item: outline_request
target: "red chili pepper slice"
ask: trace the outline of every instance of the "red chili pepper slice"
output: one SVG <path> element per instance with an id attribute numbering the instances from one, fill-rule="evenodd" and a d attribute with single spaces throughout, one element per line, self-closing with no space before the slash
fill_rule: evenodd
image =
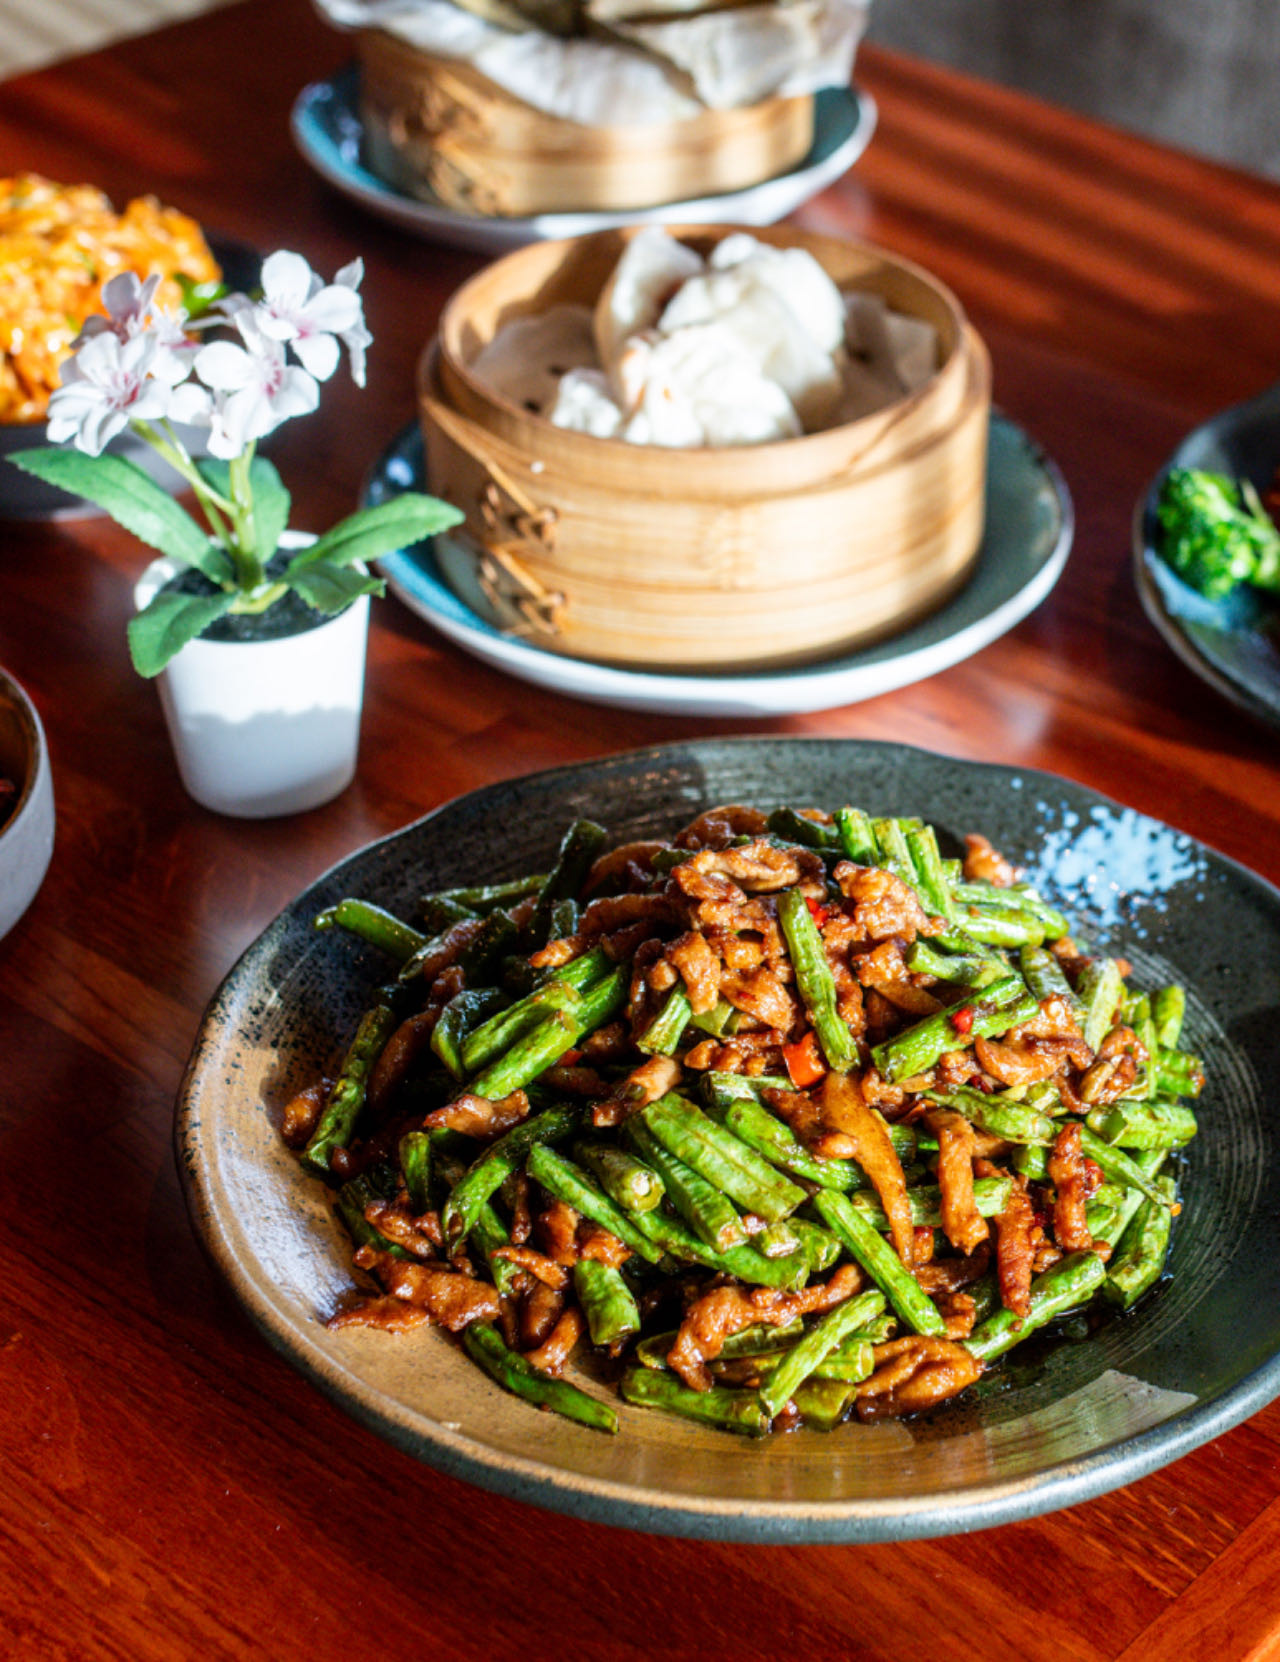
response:
<path id="1" fill-rule="evenodd" d="M 973 1006 L 965 1005 L 953 1012 L 950 1018 L 951 1024 L 957 1033 L 965 1035 L 970 1033 L 974 1024 L 975 1012 Z"/>
<path id="2" fill-rule="evenodd" d="M 829 908 L 812 897 L 806 897 L 806 905 L 816 925 L 821 929 L 827 922 L 831 914 Z"/>
<path id="3" fill-rule="evenodd" d="M 827 1070 L 814 1032 L 810 1029 L 801 1039 L 782 1048 L 783 1059 L 792 1083 L 798 1091 L 805 1089 L 822 1078 Z"/>

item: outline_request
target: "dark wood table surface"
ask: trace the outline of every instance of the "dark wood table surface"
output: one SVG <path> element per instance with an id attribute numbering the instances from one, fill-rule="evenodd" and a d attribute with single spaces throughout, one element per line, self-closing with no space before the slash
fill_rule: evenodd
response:
<path id="1" fill-rule="evenodd" d="M 340 800 L 298 819 L 242 823 L 207 814 L 181 792 L 154 690 L 130 672 L 124 630 L 143 550 L 102 520 L 0 530 L 0 660 L 34 695 L 53 749 L 59 821 L 53 865 L 36 903 L 0 947 L 0 1228 L 7 1268 L 0 1318 L 0 1653 L 22 1659 L 553 1657 L 1015 1657 L 1033 1661 L 1280 1656 L 1280 1406 L 1130 1487 L 1056 1514 L 965 1537 L 859 1547 L 741 1547 L 646 1537 L 541 1512 L 438 1475 L 346 1419 L 269 1350 L 203 1259 L 184 1210 L 170 1145 L 173 1098 L 205 1002 L 240 952 L 296 891 L 346 853 L 464 791 L 525 771 L 698 733 L 767 731 L 892 739 L 954 755 L 1054 770 L 1166 820 L 1280 882 L 1280 778 L 1275 734 L 1251 724 L 1193 678 L 1144 621 L 1129 576 L 1130 514 L 1146 481 L 1188 425 L 1280 378 L 1280 190 L 905 58 L 867 50 L 857 72 L 880 104 L 879 133 L 855 169 L 797 216 L 810 227 L 871 238 L 927 265 L 955 288 L 992 349 L 997 401 L 1062 464 L 1079 510 L 1075 552 L 1054 594 L 1028 621 L 969 661 L 915 686 L 845 709 L 767 722 L 702 721 L 613 712 L 539 692 L 471 661 L 390 599 L 375 609 L 360 772 Z M 377 452 L 412 416 L 413 365 L 446 296 L 481 260 L 386 227 L 330 192 L 292 149 L 286 118 L 297 90 L 348 56 L 301 0 L 255 0 L 0 86 L 0 168 L 96 182 L 119 200 L 148 189 L 260 248 L 295 247 L 325 272 L 362 253 L 374 347 L 366 392 L 335 379 L 317 416 L 293 425 L 274 452 L 298 502 L 296 524 L 319 527 L 350 508 Z"/>

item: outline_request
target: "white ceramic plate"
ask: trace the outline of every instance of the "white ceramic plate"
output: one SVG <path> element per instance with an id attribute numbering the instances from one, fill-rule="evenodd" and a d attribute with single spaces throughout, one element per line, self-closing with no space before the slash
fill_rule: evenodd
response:
<path id="1" fill-rule="evenodd" d="M 294 105 L 290 124 L 295 142 L 302 155 L 329 184 L 374 213 L 420 236 L 487 253 L 498 253 L 539 240 L 571 237 L 610 227 L 648 222 L 765 225 L 775 223 L 844 174 L 866 147 L 876 125 L 876 107 L 868 94 L 855 89 L 830 88 L 819 91 L 815 103 L 815 138 L 809 154 L 797 168 L 748 189 L 629 212 L 547 214 L 524 219 L 468 215 L 401 193 L 366 169 L 361 158 L 363 131 L 357 108 L 357 72 L 352 65 L 334 76 L 305 86 Z"/>
<path id="2" fill-rule="evenodd" d="M 964 588 L 939 610 L 891 639 L 808 666 L 752 675 L 647 672 L 562 656 L 500 632 L 445 582 L 436 550 L 425 544 L 384 558 L 378 565 L 397 598 L 472 655 L 527 682 L 564 694 L 615 707 L 686 716 L 752 716 L 810 712 L 858 702 L 931 676 L 978 652 L 1018 623 L 1048 596 L 1066 563 L 1075 526 L 1071 498 L 1059 470 L 1020 427 L 995 412 L 989 440 L 987 524 L 975 572 Z M 366 500 L 377 503 L 408 489 L 423 488 L 422 444 L 416 426 L 405 430 L 379 460 L 365 487 Z M 453 575 L 459 564 L 442 551 Z"/>

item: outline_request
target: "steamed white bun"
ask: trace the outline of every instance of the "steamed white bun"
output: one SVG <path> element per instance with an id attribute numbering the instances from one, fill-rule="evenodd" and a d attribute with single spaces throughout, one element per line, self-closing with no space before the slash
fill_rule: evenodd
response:
<path id="1" fill-rule="evenodd" d="M 765 376 L 733 332 L 716 323 L 688 326 L 668 335 L 653 333 L 632 339 L 619 369 L 628 417 L 621 436 L 632 442 L 677 448 L 752 445 L 796 436 L 803 430 L 795 410 L 782 388 Z"/>
<path id="2" fill-rule="evenodd" d="M 843 344 L 845 324 L 844 296 L 818 261 L 805 250 L 776 248 L 741 231 L 722 240 L 711 253 L 709 264 L 717 271 L 737 270 L 750 276 L 752 281 L 773 291 L 821 349 L 836 354 Z"/>
<path id="3" fill-rule="evenodd" d="M 716 266 L 686 280 L 663 310 L 657 327 L 669 336 L 691 326 L 714 323 L 733 334 L 764 376 L 781 386 L 807 430 L 823 426 L 840 399 L 845 315 L 842 297 L 816 261 L 802 251 L 778 251 L 741 234 L 726 239 L 731 251 L 742 256 L 721 269 Z M 782 259 L 783 253 L 802 253 L 801 261 L 792 266 Z M 745 252 L 746 243 L 757 252 Z"/>
<path id="4" fill-rule="evenodd" d="M 554 425 L 604 438 L 617 437 L 623 422 L 623 411 L 612 397 L 608 380 L 602 371 L 588 368 L 571 370 L 560 379 L 557 397 L 548 414 Z"/>
<path id="5" fill-rule="evenodd" d="M 647 226 L 631 239 L 596 303 L 594 315 L 594 332 L 599 364 L 612 378 L 628 337 L 653 327 L 670 296 L 682 283 L 703 269 L 703 261 L 697 253 L 656 226 Z"/>

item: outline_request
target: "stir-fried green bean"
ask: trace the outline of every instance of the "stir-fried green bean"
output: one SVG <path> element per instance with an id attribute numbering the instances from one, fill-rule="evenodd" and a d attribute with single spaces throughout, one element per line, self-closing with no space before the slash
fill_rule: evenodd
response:
<path id="1" fill-rule="evenodd" d="M 303 1092 L 284 1117 L 305 1168 L 328 1185 L 359 1262 L 386 1290 L 364 1319 L 382 1323 L 394 1301 L 419 1302 L 504 1389 L 594 1430 L 616 1431 L 618 1411 L 561 1375 L 576 1343 L 595 1349 L 625 1404 L 756 1437 L 786 1425 L 827 1433 L 847 1418 L 942 1402 L 1025 1338 L 1099 1297 L 1128 1310 L 1161 1280 L 1175 1239 L 1179 1151 L 1194 1140 L 1204 1066 L 1183 1044 L 1184 989 L 1132 987 L 1121 958 L 1083 954 L 1051 898 L 984 859 L 951 857 L 951 829 L 847 804 L 830 815 L 780 805 L 764 816 L 734 806 L 703 815 L 670 845 L 639 844 L 602 859 L 607 834 L 587 818 L 570 825 L 546 874 L 432 892 L 421 901 L 422 930 L 365 898 L 342 898 L 315 919 L 319 931 L 349 931 L 386 954 L 393 984 L 376 990 L 328 1086 Z M 1063 1256 L 1033 1279 L 1029 1267 L 1040 1236 Z"/>

